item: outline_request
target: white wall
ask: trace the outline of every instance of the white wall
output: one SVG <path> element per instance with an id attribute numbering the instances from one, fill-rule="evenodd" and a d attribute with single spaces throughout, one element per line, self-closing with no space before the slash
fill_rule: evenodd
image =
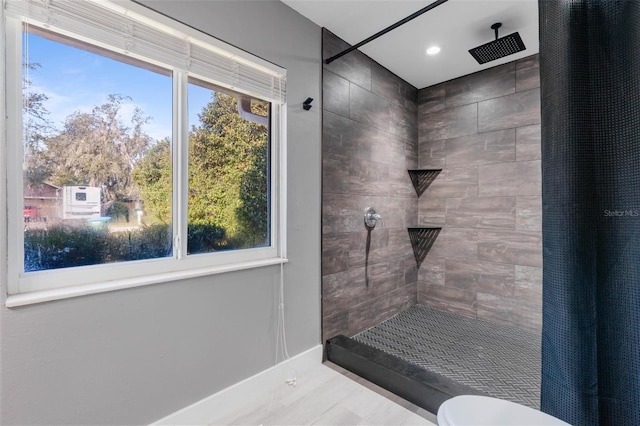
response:
<path id="1" fill-rule="evenodd" d="M 149 423 L 243 379 L 274 365 L 279 267 L 275 266 L 100 294 L 10 309 L 4 307 L 5 281 L 0 310 L 0 424 L 144 424 Z M 321 140 L 321 37 L 320 28 L 278 1 L 164 1 L 140 2 L 167 15 L 286 68 L 288 72 L 288 219 L 288 246 L 290 263 L 285 266 L 286 331 L 290 355 L 297 354 L 320 343 L 320 220 Z M 307 112 L 302 110 L 301 103 L 308 96 L 315 98 L 314 108 Z"/>

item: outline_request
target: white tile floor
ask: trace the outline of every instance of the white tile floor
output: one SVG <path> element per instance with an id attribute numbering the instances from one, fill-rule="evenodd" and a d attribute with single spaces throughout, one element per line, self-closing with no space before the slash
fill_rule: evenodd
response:
<path id="1" fill-rule="evenodd" d="M 297 378 L 295 386 L 283 384 L 277 388 L 269 395 L 249 403 L 242 409 L 229 415 L 214 421 L 211 425 L 398 425 L 420 425 L 433 426 L 437 423 L 434 415 L 330 363 L 325 363 Z"/>

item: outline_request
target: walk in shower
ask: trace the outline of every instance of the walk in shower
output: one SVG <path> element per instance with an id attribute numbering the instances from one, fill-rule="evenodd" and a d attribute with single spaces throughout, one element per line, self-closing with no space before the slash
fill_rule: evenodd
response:
<path id="1" fill-rule="evenodd" d="M 539 403 L 541 303 L 540 99 L 538 57 L 534 55 L 427 88 L 416 89 L 357 50 L 323 67 L 323 246 L 322 250 L 323 298 L 323 339 L 330 359 L 346 358 L 347 368 L 383 367 L 372 374 L 391 387 L 415 388 L 430 400 L 417 402 L 432 412 L 443 399 L 461 393 L 485 394 L 537 407 Z M 324 29 L 323 54 L 327 59 L 349 46 Z M 372 205 L 386 224 L 368 231 L 363 222 L 363 210 Z M 425 229 L 438 229 L 431 247 L 419 238 Z M 420 188 L 419 175 L 430 177 L 427 188 Z M 437 392 L 420 385 L 436 384 Z"/>

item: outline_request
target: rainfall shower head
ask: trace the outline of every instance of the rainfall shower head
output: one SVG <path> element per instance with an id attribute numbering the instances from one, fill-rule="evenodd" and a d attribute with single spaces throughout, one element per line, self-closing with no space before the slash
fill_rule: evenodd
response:
<path id="1" fill-rule="evenodd" d="M 469 50 L 469 52 L 479 64 L 482 64 L 499 59 L 512 54 L 525 50 L 526 48 L 518 32 L 513 33 L 498 39 L 498 30 L 502 24 L 500 23 L 494 23 L 491 27 L 495 32 L 495 40 Z"/>

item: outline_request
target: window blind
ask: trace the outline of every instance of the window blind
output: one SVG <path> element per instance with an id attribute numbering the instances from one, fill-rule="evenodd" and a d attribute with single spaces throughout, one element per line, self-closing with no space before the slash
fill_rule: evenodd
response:
<path id="1" fill-rule="evenodd" d="M 213 81 L 222 86 L 276 103 L 284 103 L 286 99 L 286 70 L 268 62 L 252 56 L 243 51 L 163 16 L 151 12 L 142 6 L 128 2 L 114 2 L 103 0 L 5 0 L 6 15 L 23 20 L 26 24 L 38 26 L 128 55 L 186 71 L 197 77 Z"/>

